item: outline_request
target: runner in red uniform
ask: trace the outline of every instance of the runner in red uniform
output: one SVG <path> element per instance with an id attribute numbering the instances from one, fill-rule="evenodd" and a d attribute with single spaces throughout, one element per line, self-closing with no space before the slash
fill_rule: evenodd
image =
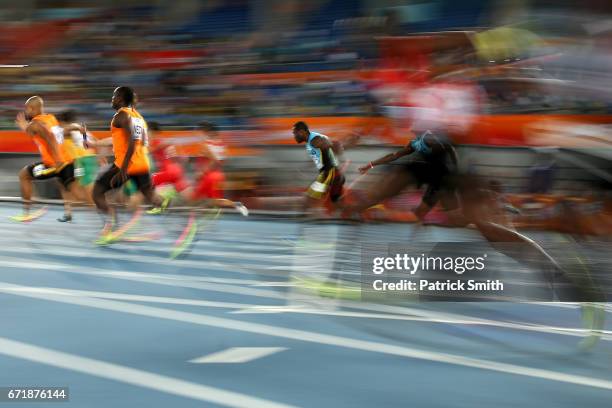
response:
<path id="1" fill-rule="evenodd" d="M 175 147 L 167 143 L 158 137 L 157 133 L 160 129 L 159 125 L 155 122 L 150 122 L 148 127 L 150 138 L 150 152 L 154 160 L 156 171 L 152 176 L 153 185 L 157 188 L 167 186 L 174 187 L 168 191 L 160 191 L 160 195 L 164 196 L 164 203 L 162 207 L 167 205 L 169 202 L 177 193 L 184 196 L 189 197 L 192 195 L 190 185 L 185 176 L 183 168 L 177 157 Z M 159 206 L 147 212 L 150 214 L 157 214 L 162 210 Z"/>
<path id="2" fill-rule="evenodd" d="M 200 175 L 196 184 L 192 197 L 192 201 L 197 202 L 205 201 L 206 205 L 225 208 L 234 208 L 240 212 L 243 216 L 248 216 L 248 210 L 241 202 L 233 202 L 224 198 L 223 187 L 225 176 L 222 168 L 226 152 L 225 145 L 219 137 L 217 128 L 214 124 L 207 122 L 200 123 L 200 129 L 203 133 L 200 145 L 200 155 L 197 161 L 197 171 Z"/>

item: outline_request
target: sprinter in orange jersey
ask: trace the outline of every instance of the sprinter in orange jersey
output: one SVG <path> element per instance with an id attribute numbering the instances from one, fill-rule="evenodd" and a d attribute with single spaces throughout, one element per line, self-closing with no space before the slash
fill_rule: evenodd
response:
<path id="1" fill-rule="evenodd" d="M 69 145 L 64 143 L 64 130 L 60 125 L 54 115 L 45 113 L 43 99 L 38 96 L 33 96 L 26 101 L 24 113 L 18 115 L 16 121 L 17 126 L 31 136 L 38 147 L 41 157 L 41 161 L 26 166 L 19 172 L 19 176 L 24 209 L 23 215 L 10 217 L 14 220 L 24 222 L 31 221 L 37 217 L 30 213 L 33 180 L 41 180 L 53 178 L 58 178 L 61 193 L 64 198 L 65 210 L 69 218 L 63 217 L 58 220 L 68 222 L 71 218 L 71 196 L 81 198 L 82 194 L 74 190 L 74 158 Z"/>
<path id="2" fill-rule="evenodd" d="M 116 235 L 112 231 L 113 225 L 111 213 L 105 197 L 106 192 L 120 187 L 129 180 L 133 180 L 139 190 L 150 203 L 157 207 L 162 206 L 162 199 L 156 194 L 151 180 L 148 147 L 147 125 L 144 119 L 135 109 L 136 96 L 132 88 L 122 86 L 114 90 L 112 100 L 112 107 L 117 111 L 111 122 L 111 134 L 115 161 L 100 173 L 93 190 L 93 198 L 98 210 L 105 215 L 105 224 L 98 243 L 107 243 Z"/>

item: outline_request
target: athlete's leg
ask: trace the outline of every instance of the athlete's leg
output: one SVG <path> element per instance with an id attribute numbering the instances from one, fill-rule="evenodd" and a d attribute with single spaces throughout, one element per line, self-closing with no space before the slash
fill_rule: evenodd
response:
<path id="1" fill-rule="evenodd" d="M 60 171 L 59 176 L 62 182 L 65 189 L 71 194 L 73 202 L 86 203 L 91 202 L 91 198 L 87 197 L 86 191 L 80 181 L 80 180 L 76 178 L 76 169 L 75 164 L 68 164 Z"/>
<path id="2" fill-rule="evenodd" d="M 84 201 L 83 193 L 79 189 L 79 184 L 75 177 L 75 168 L 73 164 L 67 164 L 57 173 L 57 179 L 59 187 L 64 203 L 64 216 L 57 220 L 61 222 L 70 222 L 72 219 L 72 208 L 76 201 Z"/>
<path id="3" fill-rule="evenodd" d="M 153 174 L 152 177 L 152 183 L 164 200 L 164 205 L 166 205 L 173 199 L 178 196 L 182 197 L 184 201 L 189 202 L 193 194 L 192 190 L 184 175 L 182 166 L 176 163 L 169 163 L 164 166 L 162 170 Z M 155 208 L 148 213 L 159 213 L 161 209 Z M 162 189 L 157 189 L 160 187 L 165 187 Z"/>
<path id="4" fill-rule="evenodd" d="M 376 182 L 372 183 L 373 187 L 368 192 L 365 197 L 361 197 L 352 203 L 345 203 L 342 207 L 350 211 L 356 212 L 360 212 L 398 194 L 409 185 L 416 183 L 416 179 L 412 173 L 404 168 L 397 168 L 384 175 Z"/>
<path id="5" fill-rule="evenodd" d="M 72 202 L 74 201 L 74 197 L 64 186 L 61 180 L 57 179 L 58 187 L 63 200 L 64 206 L 64 213 L 63 217 L 56 219 L 61 222 L 68 222 L 72 221 Z"/>
<path id="6" fill-rule="evenodd" d="M 79 181 L 80 186 L 82 190 L 85 199 L 88 204 L 94 204 L 92 196 L 93 196 L 93 187 L 98 169 L 97 157 L 94 154 L 89 156 L 84 156 L 81 160 L 83 167 L 84 174 Z"/>
<path id="7" fill-rule="evenodd" d="M 247 216 L 248 214 L 248 210 L 242 203 L 229 200 L 224 198 L 224 194 L 223 185 L 225 181 L 225 177 L 222 171 L 218 170 L 213 170 L 204 175 L 198 184 L 191 198 L 191 202 L 195 204 L 200 204 L 208 207 L 231 208 L 238 210 L 242 215 Z"/>
<path id="8" fill-rule="evenodd" d="M 152 180 L 153 186 L 157 188 L 159 186 L 172 183 L 173 178 L 171 173 L 165 171 L 162 171 L 152 174 Z"/>
<path id="9" fill-rule="evenodd" d="M 32 165 L 28 165 L 21 169 L 19 173 L 20 186 L 21 194 L 23 201 L 23 210 L 25 214 L 29 213 L 31 205 L 31 201 L 33 186 Z"/>
<path id="10" fill-rule="evenodd" d="M 423 201 L 422 200 L 418 207 L 412 211 L 418 219 L 419 221 L 423 221 L 424 217 L 430 212 L 432 208 L 430 205 Z"/>
<path id="11" fill-rule="evenodd" d="M 556 279 L 567 276 L 565 272 L 558 262 L 536 242 L 510 227 L 499 223 L 503 219 L 498 216 L 500 211 L 498 202 L 493 199 L 494 195 L 475 179 L 462 180 L 461 199 L 464 216 L 468 222 L 474 224 L 481 234 L 496 250 L 535 271 L 548 271 L 546 278 L 552 283 Z"/>
<path id="12" fill-rule="evenodd" d="M 458 193 L 452 184 L 443 179 L 440 183 L 433 183 L 429 185 L 420 204 L 413 212 L 421 222 L 425 216 L 436 204 L 439 200 L 447 218 L 443 225 L 447 227 L 466 227 L 469 223 L 464 214 L 464 209 L 462 208 Z"/>
<path id="13" fill-rule="evenodd" d="M 151 204 L 155 207 L 161 207 L 163 200 L 163 198 L 157 194 L 154 187 L 149 173 L 144 173 L 146 174 L 132 175 L 131 174 L 130 179 L 134 181 L 138 189 L 143 195 L 146 201 Z"/>
<path id="14" fill-rule="evenodd" d="M 120 169 L 113 164 L 106 169 L 101 172 L 99 176 L 94 185 L 93 192 L 93 199 L 98 211 L 106 215 L 109 215 L 110 211 L 106 198 L 106 194 L 110 189 L 121 187 L 119 186 L 112 186 L 111 183 L 114 177 L 119 173 Z"/>

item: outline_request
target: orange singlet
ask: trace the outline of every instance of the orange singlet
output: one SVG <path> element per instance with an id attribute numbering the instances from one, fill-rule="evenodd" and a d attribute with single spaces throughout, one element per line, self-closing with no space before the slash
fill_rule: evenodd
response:
<path id="1" fill-rule="evenodd" d="M 69 147 L 64 144 L 64 131 L 53 114 L 41 114 L 34 117 L 31 121 L 37 121 L 47 128 L 54 137 L 58 147 L 58 151 L 60 158 L 63 163 L 70 163 L 74 161 L 74 158 L 70 152 Z M 39 135 L 34 135 L 33 139 L 38 147 L 43 163 L 48 167 L 54 167 L 56 163 L 53 157 L 52 151 L 52 147 L 48 145 L 47 141 Z"/>
<path id="2" fill-rule="evenodd" d="M 148 155 L 148 148 L 147 125 L 143 117 L 133 108 L 121 108 L 118 112 L 125 112 L 131 117 L 131 131 L 135 138 L 135 143 L 134 152 L 128 165 L 127 171 L 129 175 L 145 174 L 150 171 L 150 165 Z M 129 129 L 118 128 L 113 126 L 111 121 L 111 131 L 114 155 L 115 155 L 115 164 L 119 169 L 123 165 L 128 148 L 131 134 Z"/>

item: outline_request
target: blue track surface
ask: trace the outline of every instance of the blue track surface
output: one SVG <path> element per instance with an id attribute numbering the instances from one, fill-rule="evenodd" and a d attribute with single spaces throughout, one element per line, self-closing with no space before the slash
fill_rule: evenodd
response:
<path id="1" fill-rule="evenodd" d="M 315 226 L 297 222 L 248 219 L 225 216 L 203 227 L 197 243 L 184 258 L 172 261 L 167 256 L 186 219 L 182 216 L 144 217 L 140 230 L 163 232 L 161 240 L 142 243 L 120 243 L 102 248 L 92 244 L 101 221 L 90 211 L 78 211 L 73 224 L 60 224 L 54 220 L 61 214 L 57 207 L 32 224 L 13 224 L 7 217 L 20 212 L 17 205 L 5 204 L 0 213 L 0 246 L 2 323 L 0 327 L 0 386 L 69 386 L 71 401 L 60 406 L 87 407 L 134 407 L 273 406 L 326 407 L 609 407 L 612 400 L 611 335 L 608 331 L 592 352 L 580 353 L 576 346 L 583 332 L 548 327 L 581 328 L 579 309 L 571 304 L 465 303 L 430 303 L 396 306 L 324 299 L 304 293 L 292 286 L 291 275 L 324 273 L 326 257 L 322 256 L 321 269 L 301 270 L 301 246 L 308 235 L 333 237 L 333 250 L 347 252 L 342 271 L 351 277 L 351 249 L 356 238 L 351 226 L 327 224 Z M 189 361 L 233 347 L 279 347 L 281 351 L 243 363 L 194 363 Z M 359 234 L 370 239 L 415 239 L 411 225 L 371 225 L 360 227 Z M 429 227 L 418 231 L 420 240 L 481 240 L 477 232 Z M 18 407 L 41 405 L 19 402 Z"/>

